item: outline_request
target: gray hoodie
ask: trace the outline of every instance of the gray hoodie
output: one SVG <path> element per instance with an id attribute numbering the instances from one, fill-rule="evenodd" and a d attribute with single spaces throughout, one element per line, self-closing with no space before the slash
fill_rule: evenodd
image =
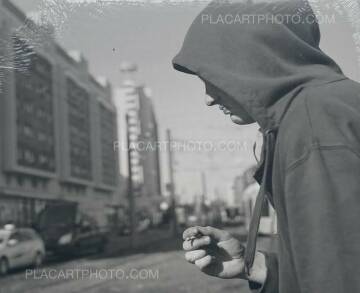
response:
<path id="1" fill-rule="evenodd" d="M 278 254 L 266 254 L 266 261 L 269 269 L 266 283 L 261 287 L 251 283 L 251 287 L 261 292 L 300 293 L 319 293 L 360 292 L 360 211 L 360 85 L 346 78 L 337 64 L 319 48 L 320 34 L 316 19 L 307 1 L 292 0 L 288 1 L 261 1 L 213 2 L 201 12 L 190 27 L 181 50 L 173 61 L 174 68 L 183 72 L 195 75 L 225 93 L 227 98 L 237 102 L 261 127 L 264 137 L 262 159 L 255 177 L 261 184 L 249 235 L 245 263 L 248 269 L 252 266 L 259 220 L 264 201 L 269 200 L 275 207 L 278 218 L 279 248 Z"/>

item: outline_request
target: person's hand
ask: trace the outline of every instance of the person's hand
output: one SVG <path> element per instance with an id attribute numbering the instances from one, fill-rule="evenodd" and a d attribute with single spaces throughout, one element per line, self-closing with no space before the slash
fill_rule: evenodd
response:
<path id="1" fill-rule="evenodd" d="M 245 279 L 262 284 L 265 282 L 266 276 L 265 256 L 261 253 L 257 252 L 253 268 L 248 277 L 245 273 L 244 257 L 245 247 L 227 231 L 221 230 L 211 227 L 201 227 L 197 226 L 186 229 L 183 234 L 183 248 L 186 252 L 185 257 L 187 261 L 194 264 L 203 272 L 209 275 L 225 279 L 234 278 L 238 278 Z"/>

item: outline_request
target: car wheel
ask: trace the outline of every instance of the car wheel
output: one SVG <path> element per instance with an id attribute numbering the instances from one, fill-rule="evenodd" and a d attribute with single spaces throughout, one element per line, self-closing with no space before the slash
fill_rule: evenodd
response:
<path id="1" fill-rule="evenodd" d="M 0 275 L 2 276 L 7 274 L 9 270 L 9 265 L 8 260 L 4 257 L 0 259 Z"/>
<path id="2" fill-rule="evenodd" d="M 43 262 L 43 256 L 41 252 L 37 252 L 34 258 L 33 264 L 35 268 L 37 268 L 41 266 Z"/>

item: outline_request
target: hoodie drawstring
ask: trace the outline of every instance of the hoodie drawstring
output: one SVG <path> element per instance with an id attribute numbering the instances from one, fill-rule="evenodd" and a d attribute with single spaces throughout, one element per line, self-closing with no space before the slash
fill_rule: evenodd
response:
<path id="1" fill-rule="evenodd" d="M 254 206 L 252 218 L 250 223 L 249 232 L 247 240 L 247 244 L 244 258 L 245 262 L 245 271 L 247 275 L 250 275 L 250 271 L 253 265 L 254 260 L 256 251 L 256 246 L 257 236 L 259 228 L 262 212 L 264 206 L 268 195 L 268 200 L 272 202 L 271 187 L 271 182 L 272 164 L 274 153 L 275 143 L 276 137 L 276 133 L 274 129 L 269 129 L 264 132 L 264 138 L 262 152 L 262 161 L 258 171 L 262 173 L 260 189 Z M 257 174 L 254 176 L 257 177 Z"/>

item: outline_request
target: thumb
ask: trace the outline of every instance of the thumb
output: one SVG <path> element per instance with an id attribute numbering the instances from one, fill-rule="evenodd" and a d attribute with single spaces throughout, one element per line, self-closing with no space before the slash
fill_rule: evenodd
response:
<path id="1" fill-rule="evenodd" d="M 201 235 L 205 236 L 209 236 L 218 241 L 225 241 L 231 238 L 231 234 L 229 232 L 212 227 L 208 226 L 206 227 L 197 226 L 189 228 L 188 229 L 184 231 L 183 236 L 184 239 L 195 236 Z"/>

